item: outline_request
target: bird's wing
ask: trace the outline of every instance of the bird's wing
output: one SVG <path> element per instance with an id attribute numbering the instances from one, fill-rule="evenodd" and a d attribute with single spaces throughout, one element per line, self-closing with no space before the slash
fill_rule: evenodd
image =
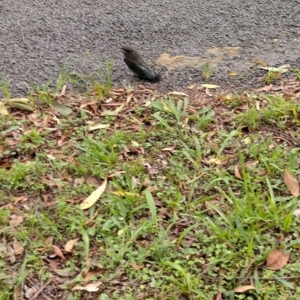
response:
<path id="1" fill-rule="evenodd" d="M 131 60 L 129 60 L 125 58 L 124 61 L 130 70 L 136 75 L 140 77 L 143 77 L 144 76 L 144 72 L 140 65 L 137 63 Z"/>
<path id="2" fill-rule="evenodd" d="M 151 81 L 155 81 L 160 79 L 160 75 L 158 78 L 158 74 L 157 74 L 152 71 L 148 69 L 146 65 L 137 63 L 131 60 L 129 60 L 125 58 L 124 61 L 128 67 L 134 74 L 143 79 L 145 79 Z"/>

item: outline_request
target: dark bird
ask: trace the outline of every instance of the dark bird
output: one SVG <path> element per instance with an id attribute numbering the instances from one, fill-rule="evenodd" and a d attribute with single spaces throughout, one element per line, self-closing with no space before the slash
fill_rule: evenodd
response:
<path id="1" fill-rule="evenodd" d="M 122 46 L 122 48 L 121 49 L 124 55 L 124 61 L 130 70 L 138 77 L 142 79 L 150 81 L 155 82 L 159 81 L 161 79 L 161 75 L 150 70 L 147 66 L 139 52 L 133 47 L 129 45 L 125 45 L 127 46 Z"/>

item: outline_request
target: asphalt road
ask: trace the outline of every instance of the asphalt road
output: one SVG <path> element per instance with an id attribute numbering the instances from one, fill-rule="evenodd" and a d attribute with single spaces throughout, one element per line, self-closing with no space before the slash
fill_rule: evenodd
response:
<path id="1" fill-rule="evenodd" d="M 112 1 L 102 0 L 45 0 L 41 1 L 31 0 L 0 0 L 0 73 L 5 70 L 14 95 L 23 95 L 31 84 L 41 85 L 58 77 L 61 67 L 66 66 L 68 70 L 88 74 L 98 70 L 104 70 L 105 59 L 113 63 L 113 80 L 115 84 L 122 82 L 136 82 L 128 73 L 119 49 L 122 44 L 133 44 L 140 49 L 146 61 L 150 62 L 166 52 L 172 55 L 185 55 L 189 57 L 207 57 L 207 50 L 216 47 L 240 47 L 238 54 L 232 57 L 226 57 L 216 66 L 214 80 L 222 85 L 229 81 L 227 71 L 234 70 L 239 74 L 248 69 L 254 60 L 261 60 L 272 66 L 289 62 L 300 68 L 300 0 L 257 0 L 253 1 L 225 0 L 206 1 L 188 0 L 183 1 L 173 0 L 130 1 L 116 0 Z M 160 85 L 170 87 L 187 85 L 190 81 L 200 82 L 201 69 L 199 65 L 195 67 L 178 68 L 169 72 Z"/>

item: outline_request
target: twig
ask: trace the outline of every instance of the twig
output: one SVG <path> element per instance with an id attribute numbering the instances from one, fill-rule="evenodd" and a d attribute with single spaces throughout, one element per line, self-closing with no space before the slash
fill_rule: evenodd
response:
<path id="1" fill-rule="evenodd" d="M 48 282 L 45 283 L 36 293 L 31 299 L 33 299 L 37 298 L 38 295 L 43 292 L 44 288 L 52 282 L 52 278 L 51 277 L 48 281 Z M 44 293 L 43 294 L 47 299 L 49 299 Z"/>

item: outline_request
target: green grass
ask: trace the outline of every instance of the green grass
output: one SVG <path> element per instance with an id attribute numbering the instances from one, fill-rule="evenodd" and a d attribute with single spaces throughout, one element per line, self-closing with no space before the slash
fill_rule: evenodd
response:
<path id="1" fill-rule="evenodd" d="M 2 91 L 6 99 L 10 100 L 11 98 L 11 96 L 10 85 L 5 72 L 3 72 L 1 81 L 0 82 L 0 88 Z"/>
<path id="2" fill-rule="evenodd" d="M 236 95 L 234 101 L 248 102 L 248 110 L 240 111 L 238 105 L 227 104 L 227 113 L 218 114 L 218 106 L 190 110 L 190 99 L 177 100 L 173 98 L 157 99 L 148 107 L 138 103 L 126 113 L 102 116 L 91 109 L 72 106 L 72 114 L 65 116 L 44 110 L 42 106 L 49 103 L 43 99 L 34 124 L 25 114 L 23 119 L 15 120 L 9 116 L 1 117 L 0 128 L 2 137 L 0 159 L 8 163 L 7 168 L 0 168 L 1 202 L 0 216 L 1 228 L 0 258 L 2 290 L 0 299 L 10 299 L 22 290 L 23 285 L 40 287 L 40 282 L 45 283 L 54 275 L 60 280 L 49 285 L 55 294 L 63 291 L 65 299 L 82 299 L 89 295 L 94 299 L 178 299 L 183 296 L 189 299 L 213 299 L 220 291 L 225 299 L 288 299 L 299 299 L 300 259 L 299 219 L 292 214 L 299 204 L 299 198 L 291 195 L 284 182 L 283 173 L 288 168 L 298 179 L 300 175 L 299 146 L 275 138 L 274 133 L 258 130 L 270 125 L 277 130 L 277 136 L 283 132 L 299 140 L 298 103 L 275 95 L 245 97 Z M 291 255 L 288 264 L 278 271 L 267 270 L 264 263 L 269 254 L 277 246 Z M 78 206 L 111 174 L 104 194 L 92 207 L 84 211 Z M 73 291 L 74 286 L 84 286 L 99 279 L 102 283 L 97 292 Z M 26 249 L 11 263 L 14 238 Z M 234 293 L 233 289 L 241 285 L 254 285 L 256 289 L 245 293 Z M 71 254 L 63 250 L 65 243 L 74 238 L 78 239 Z M 103 100 L 110 89 L 109 83 L 105 89 L 97 90 L 95 98 Z M 90 124 L 109 124 L 109 128 L 89 131 Z M 66 259 L 55 257 L 52 245 L 60 247 Z M 11 220 L 20 214 L 24 218 L 17 226 L 11 225 Z M 124 102 L 114 101 L 112 106 L 104 109 L 113 111 Z M 57 86 L 58 91 L 66 81 L 62 75 Z M 41 123 L 50 117 L 47 127 L 34 126 Z M 254 105 L 258 98 L 262 105 L 260 110 Z M 224 126 L 223 120 L 229 117 L 231 122 Z M 242 130 L 246 125 L 252 130 L 247 133 Z M 238 167 L 240 176 L 235 175 Z M 85 282 L 86 275 L 92 276 Z"/>

